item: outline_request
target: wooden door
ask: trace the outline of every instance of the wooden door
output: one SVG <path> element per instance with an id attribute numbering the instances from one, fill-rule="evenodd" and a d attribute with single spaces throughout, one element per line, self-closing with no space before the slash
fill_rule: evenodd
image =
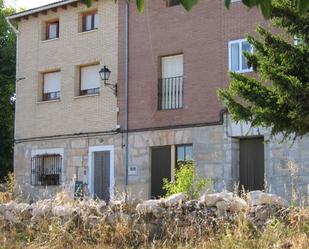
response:
<path id="1" fill-rule="evenodd" d="M 239 178 L 241 190 L 243 188 L 248 191 L 257 190 L 263 190 L 264 188 L 264 138 L 250 138 L 246 139 L 240 139 L 240 165 L 239 169 L 240 169 L 239 173 L 240 179 Z"/>
<path id="2" fill-rule="evenodd" d="M 110 190 L 109 192 L 110 184 L 110 152 L 108 151 L 101 151 L 99 152 L 94 152 L 94 195 L 95 197 L 108 202 L 110 198 Z"/>
<path id="3" fill-rule="evenodd" d="M 171 179 L 171 147 L 169 146 L 164 146 L 162 147 L 156 147 L 152 148 L 151 172 L 151 197 L 154 198 L 158 198 L 164 196 L 163 185 L 163 179 L 166 178 L 169 180 Z"/>

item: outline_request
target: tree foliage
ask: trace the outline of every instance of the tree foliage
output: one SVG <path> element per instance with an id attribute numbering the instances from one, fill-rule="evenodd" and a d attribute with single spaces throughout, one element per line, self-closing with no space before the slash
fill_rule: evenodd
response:
<path id="1" fill-rule="evenodd" d="M 274 0 L 241 0 L 243 4 L 250 8 L 255 7 L 256 7 L 260 8 L 265 18 L 269 18 L 271 16 L 272 10 L 272 1 Z M 309 0 L 295 0 L 296 2 L 296 6 L 299 12 L 301 13 L 305 13 L 309 8 Z M 188 11 L 190 11 L 198 2 L 198 0 L 179 0 L 182 6 Z M 135 0 L 137 8 L 140 12 L 144 12 L 145 5 L 146 0 Z M 232 0 L 224 0 L 224 3 L 227 8 L 229 8 Z M 83 0 L 84 3 L 88 6 L 92 5 L 93 0 Z M 132 1 L 130 0 L 124 0 L 130 2 Z M 164 1 L 168 1 L 170 0 L 166 0 Z"/>
<path id="2" fill-rule="evenodd" d="M 0 0 L 0 181 L 4 179 L 8 172 L 13 170 L 13 145 L 14 123 L 14 107 L 10 99 L 14 92 L 15 76 L 15 49 L 16 40 L 15 35 L 6 22 L 5 17 L 13 13 L 14 13 L 14 9 L 4 7 L 4 1 Z"/>
<path id="3" fill-rule="evenodd" d="M 174 194 L 184 192 L 188 197 L 193 198 L 197 198 L 202 190 L 209 184 L 210 184 L 210 180 L 204 179 L 206 178 L 199 177 L 196 171 L 196 168 L 193 161 L 178 161 L 179 167 L 180 168 L 176 169 L 175 176 L 175 181 L 168 181 L 168 179 L 163 179 L 163 188 L 166 192 L 166 196 L 169 196 Z"/>
<path id="4" fill-rule="evenodd" d="M 271 18 L 271 22 L 274 27 L 282 30 L 274 34 L 260 26 L 256 29 L 259 37 L 246 36 L 248 41 L 254 48 L 253 54 L 245 53 L 249 66 L 252 66 L 258 76 L 254 77 L 248 75 L 231 72 L 231 83 L 228 89 L 220 89 L 218 92 L 219 97 L 228 109 L 232 117 L 236 121 L 249 121 L 254 126 L 271 127 L 272 131 L 272 136 L 283 132 L 285 138 L 292 136 L 297 137 L 306 135 L 309 131 L 309 48 L 308 44 L 309 40 L 309 11 L 302 13 L 298 12 L 296 0 L 276 0 L 274 3 Z M 296 36 L 299 43 L 292 43 Z"/>

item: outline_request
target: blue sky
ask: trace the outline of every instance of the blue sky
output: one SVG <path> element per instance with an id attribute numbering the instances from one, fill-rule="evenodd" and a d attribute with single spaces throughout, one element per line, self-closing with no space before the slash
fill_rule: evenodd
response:
<path id="1" fill-rule="evenodd" d="M 13 6 L 17 8 L 23 8 L 27 9 L 34 8 L 40 6 L 45 5 L 50 3 L 60 1 L 58 0 L 5 0 L 6 5 L 11 6 Z"/>

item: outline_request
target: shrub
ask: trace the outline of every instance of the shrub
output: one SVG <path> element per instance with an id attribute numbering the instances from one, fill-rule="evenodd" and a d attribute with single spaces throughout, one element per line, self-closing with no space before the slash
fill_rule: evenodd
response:
<path id="1" fill-rule="evenodd" d="M 164 179 L 163 182 L 163 188 L 166 192 L 166 196 L 169 196 L 178 193 L 182 192 L 187 194 L 189 198 L 194 198 L 198 197 L 198 196 L 202 189 L 203 189 L 208 185 L 210 184 L 210 180 L 209 180 L 205 178 L 198 177 L 196 170 L 196 168 L 194 163 L 191 159 L 191 161 L 179 161 L 178 163 L 179 167 L 180 168 L 176 169 L 175 176 L 175 181 L 168 181 L 168 179 Z"/>
<path id="2" fill-rule="evenodd" d="M 5 190 L 4 192 L 0 191 L 0 203 L 3 203 L 8 202 L 12 200 L 14 196 L 15 186 L 15 178 L 13 173 L 9 173 L 8 176 L 5 177 L 5 184 L 4 182 L 3 186 Z"/>

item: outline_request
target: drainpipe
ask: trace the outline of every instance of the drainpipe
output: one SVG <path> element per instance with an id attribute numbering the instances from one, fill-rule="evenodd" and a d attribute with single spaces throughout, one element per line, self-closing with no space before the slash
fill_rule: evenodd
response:
<path id="1" fill-rule="evenodd" d="M 129 73 L 129 44 L 129 0 L 126 0 L 125 3 L 125 128 L 124 126 L 125 134 L 125 158 L 124 162 L 125 166 L 125 200 L 127 203 L 128 193 L 128 167 L 129 161 L 128 163 L 129 157 L 129 150 L 128 145 L 129 147 L 128 140 L 129 140 L 128 133 L 128 115 L 129 117 L 128 108 L 128 93 Z"/>

